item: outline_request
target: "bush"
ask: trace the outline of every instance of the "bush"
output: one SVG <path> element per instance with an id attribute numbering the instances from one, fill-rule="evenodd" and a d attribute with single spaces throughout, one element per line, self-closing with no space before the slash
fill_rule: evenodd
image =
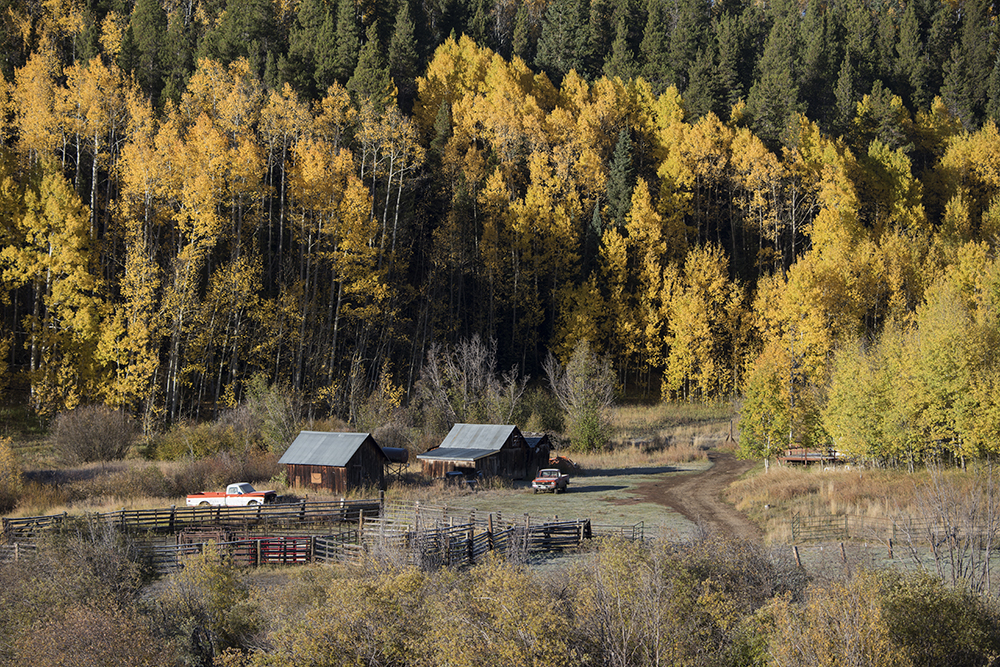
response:
<path id="1" fill-rule="evenodd" d="M 13 510 L 16 506 L 23 490 L 23 485 L 21 471 L 16 461 L 12 447 L 12 442 L 10 438 L 0 438 L 0 513 L 7 513 Z"/>
<path id="2" fill-rule="evenodd" d="M 149 458 L 160 460 L 178 460 L 184 458 L 204 458 L 226 453 L 247 453 L 260 449 L 260 441 L 256 439 L 257 446 L 247 439 L 245 431 L 224 423 L 204 423 L 200 424 L 178 423 L 167 432 L 151 438 L 144 453 Z"/>
<path id="3" fill-rule="evenodd" d="M 89 405 L 59 414 L 55 420 L 52 437 L 54 448 L 62 460 L 68 463 L 80 463 L 96 461 L 108 461 L 122 459 L 127 455 L 139 433 L 138 425 L 126 412 L 101 405 Z"/>
<path id="4" fill-rule="evenodd" d="M 221 489 L 230 483 L 246 481 L 256 485 L 267 481 L 278 475 L 282 468 L 277 463 L 277 458 L 273 453 L 254 456 L 236 457 L 226 454 L 219 455 L 192 461 L 175 470 L 171 476 L 177 495 L 185 495 L 201 491 Z"/>

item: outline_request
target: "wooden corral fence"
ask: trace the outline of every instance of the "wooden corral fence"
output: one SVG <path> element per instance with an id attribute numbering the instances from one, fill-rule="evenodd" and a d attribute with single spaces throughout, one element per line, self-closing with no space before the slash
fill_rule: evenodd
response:
<path id="1" fill-rule="evenodd" d="M 874 540 L 883 542 L 904 540 L 915 543 L 928 542 L 934 533 L 944 532 L 944 527 L 938 520 L 919 518 L 896 519 L 889 517 L 867 517 L 858 515 L 847 514 L 843 515 L 821 515 L 817 516 L 795 515 L 790 519 L 792 542 L 852 540 Z"/>
<path id="2" fill-rule="evenodd" d="M 248 527 L 253 526 L 324 524 L 347 522 L 357 523 L 362 516 L 377 517 L 382 504 L 376 499 L 325 502 L 303 501 L 296 503 L 271 503 L 246 507 L 173 507 L 162 509 L 130 510 L 86 515 L 85 519 L 113 525 L 124 530 L 145 533 L 174 533 L 187 529 L 208 526 Z M 9 519 L 3 518 L 3 536 L 6 543 L 30 541 L 40 532 L 59 528 L 81 518 L 65 514 Z"/>

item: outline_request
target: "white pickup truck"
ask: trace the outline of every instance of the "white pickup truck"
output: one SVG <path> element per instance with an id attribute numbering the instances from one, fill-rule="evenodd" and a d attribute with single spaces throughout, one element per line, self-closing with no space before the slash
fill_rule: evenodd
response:
<path id="1" fill-rule="evenodd" d="M 234 507 L 254 505 L 272 502 L 276 499 L 276 492 L 271 490 L 265 491 L 257 491 L 250 483 L 235 483 L 227 486 L 226 492 L 213 492 L 192 494 L 187 496 L 186 501 L 187 506 L 217 506 Z"/>

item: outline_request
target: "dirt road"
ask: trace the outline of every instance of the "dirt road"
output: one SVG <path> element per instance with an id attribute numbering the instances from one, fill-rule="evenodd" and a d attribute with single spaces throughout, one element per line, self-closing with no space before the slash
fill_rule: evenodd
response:
<path id="1" fill-rule="evenodd" d="M 642 484 L 636 490 L 636 494 L 648 502 L 656 503 L 669 507 L 689 520 L 710 530 L 734 537 L 757 541 L 762 539 L 759 529 L 741 513 L 723 499 L 722 495 L 726 487 L 753 466 L 755 462 L 738 460 L 731 452 L 712 452 L 709 457 L 713 465 L 704 472 L 665 476 L 659 480 Z"/>

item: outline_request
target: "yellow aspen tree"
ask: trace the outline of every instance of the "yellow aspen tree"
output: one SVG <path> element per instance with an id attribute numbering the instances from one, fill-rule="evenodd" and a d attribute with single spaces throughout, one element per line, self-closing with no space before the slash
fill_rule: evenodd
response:
<path id="1" fill-rule="evenodd" d="M 485 78 L 492 54 L 489 49 L 481 48 L 470 38 L 464 35 L 457 41 L 453 38 L 449 38 L 436 49 L 432 58 L 428 65 L 424 76 L 417 78 L 418 95 L 413 112 L 418 125 L 425 136 L 431 136 L 438 112 L 443 103 L 452 107 L 462 96 L 482 94 L 486 89 Z"/>
<path id="2" fill-rule="evenodd" d="M 576 275 L 579 258 L 578 222 L 582 216 L 579 198 L 571 184 L 559 178 L 547 154 L 535 151 L 528 160 L 531 180 L 523 199 L 516 200 L 511 204 L 513 249 L 526 272 L 521 288 L 531 294 L 528 301 L 522 303 L 537 302 L 540 307 L 536 314 L 555 320 L 555 309 L 562 289 L 571 284 Z"/>
<path id="3" fill-rule="evenodd" d="M 85 153 L 90 159 L 90 182 L 89 203 L 92 235 L 96 236 L 98 208 L 99 169 L 112 174 L 115 168 L 116 151 L 115 147 L 124 137 L 128 120 L 128 111 L 126 101 L 126 85 L 121 72 L 116 66 L 106 67 L 100 58 L 94 58 L 84 66 L 76 64 L 66 70 L 66 88 L 62 90 L 58 105 L 75 143 L 75 173 L 79 191 L 85 166 L 83 159 Z M 110 208 L 110 202 L 106 202 L 106 210 Z M 106 190 L 106 199 L 110 198 Z"/>
<path id="4" fill-rule="evenodd" d="M 42 414 L 49 415 L 72 407 L 95 396 L 99 380 L 99 369 L 95 356 L 103 304 L 99 282 L 93 270 L 93 256 L 89 232 L 89 214 L 55 164 L 47 161 L 29 175 L 30 183 L 24 195 L 24 216 L 13 223 L 12 236 L 15 242 L 0 251 L 4 279 L 13 286 L 29 286 L 34 294 L 32 313 L 25 318 L 33 407 Z"/>
<path id="5" fill-rule="evenodd" d="M 743 224 L 758 240 L 757 254 L 755 263 L 760 272 L 773 271 L 781 266 L 780 239 L 784 222 L 780 216 L 782 184 L 786 177 L 785 168 L 782 162 L 764 146 L 763 142 L 747 128 L 738 128 L 732 142 L 732 158 L 733 176 L 736 193 L 736 202 L 742 214 Z"/>
<path id="6" fill-rule="evenodd" d="M 45 156 L 54 156 L 61 137 L 59 133 L 61 124 L 56 112 L 56 78 L 60 73 L 56 53 L 51 49 L 43 48 L 32 53 L 24 67 L 15 71 L 13 90 L 11 96 L 15 111 L 15 126 L 17 130 L 17 151 L 30 165 L 35 163 Z"/>
<path id="7" fill-rule="evenodd" d="M 504 180 L 501 170 L 497 167 L 487 178 L 484 186 L 478 196 L 482 213 L 482 231 L 479 243 L 480 258 L 488 287 L 487 330 L 494 331 L 497 323 L 498 312 L 505 304 L 509 305 L 512 295 L 511 276 L 513 267 L 508 262 L 508 249 L 511 245 L 510 232 L 507 215 L 511 200 L 511 194 Z"/>
<path id="8" fill-rule="evenodd" d="M 145 430 L 149 428 L 162 417 L 156 380 L 160 364 L 159 351 L 161 321 L 160 302 L 161 275 L 155 261 L 155 253 L 149 242 L 146 224 L 140 219 L 127 220 L 125 268 L 121 281 L 121 295 L 112 306 L 110 315 L 104 322 L 97 351 L 98 359 L 109 368 L 110 376 L 101 386 L 101 396 L 108 405 L 124 408 L 142 416 Z"/>
<path id="9" fill-rule="evenodd" d="M 910 160 L 903 149 L 892 150 L 877 139 L 869 146 L 867 160 L 859 166 L 863 171 L 861 182 L 861 198 L 866 209 L 870 209 L 867 222 L 872 239 L 879 240 L 889 229 L 898 229 L 910 233 L 926 233 L 929 228 L 923 205 L 922 184 L 913 177 Z"/>
<path id="10" fill-rule="evenodd" d="M 669 319 L 667 341 L 669 353 L 663 379 L 663 394 L 703 398 L 731 395 L 735 390 L 738 382 L 738 369 L 743 360 L 739 357 L 743 342 L 739 334 L 744 328 L 743 305 L 744 297 L 742 288 L 729 280 L 728 258 L 719 246 L 707 245 L 692 250 L 686 257 L 678 286 L 669 305 Z"/>

